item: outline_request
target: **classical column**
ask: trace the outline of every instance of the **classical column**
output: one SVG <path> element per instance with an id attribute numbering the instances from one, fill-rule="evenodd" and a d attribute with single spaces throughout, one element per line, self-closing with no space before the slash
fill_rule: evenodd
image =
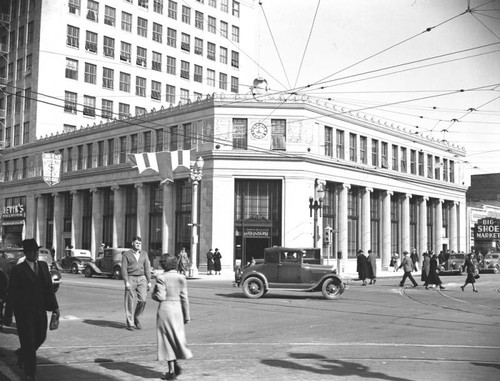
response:
<path id="1" fill-rule="evenodd" d="M 75 248 L 80 248 L 82 244 L 82 200 L 81 193 L 76 190 L 70 192 L 72 196 L 72 207 L 71 226 L 72 224 L 71 231 L 71 245 Z"/>
<path id="2" fill-rule="evenodd" d="M 371 204 L 370 199 L 372 191 L 373 193 L 373 188 L 365 188 L 362 195 L 361 226 L 361 232 L 362 236 L 361 239 L 361 248 L 366 254 L 371 248 Z"/>
<path id="3" fill-rule="evenodd" d="M 35 235 L 34 237 L 40 246 L 45 246 L 46 231 L 46 203 L 44 194 L 39 194 L 35 196 L 36 198 L 36 216 Z M 30 238 L 29 236 L 25 238 Z"/>
<path id="4" fill-rule="evenodd" d="M 339 207 L 338 230 L 338 250 L 342 251 L 343 255 L 341 265 L 340 273 L 344 272 L 346 266 L 348 254 L 348 192 L 350 188 L 350 184 L 342 184 L 339 190 Z"/>
<path id="5" fill-rule="evenodd" d="M 391 197 L 394 193 L 391 191 L 385 191 L 382 197 L 382 257 L 382 270 L 388 270 L 391 256 Z"/>
<path id="6" fill-rule="evenodd" d="M 149 237 L 147 227 L 147 213 L 146 190 L 147 187 L 142 183 L 138 183 L 134 185 L 137 190 L 137 216 L 136 214 L 137 222 L 137 227 L 136 232 L 138 236 L 142 238 L 143 247 L 146 248 L 149 246 Z"/>
<path id="7" fill-rule="evenodd" d="M 419 255 L 421 258 L 421 254 L 429 249 L 427 231 L 427 207 L 428 197 L 420 197 L 419 210 L 419 248 L 418 246 L 419 251 Z"/>
<path id="8" fill-rule="evenodd" d="M 174 247 L 173 235 L 170 235 L 170 230 L 175 231 L 173 230 L 174 224 L 174 213 L 173 190 L 173 186 L 169 182 L 165 182 L 163 186 L 163 194 L 162 227 L 162 253 L 173 252 L 175 248 Z"/>
<path id="9" fill-rule="evenodd" d="M 33 194 L 26 195 L 26 216 L 24 230 L 25 228 L 25 235 L 21 238 L 25 239 L 28 238 L 35 237 L 36 225 L 36 218 L 37 210 L 36 208 L 37 196 Z"/>
<path id="10" fill-rule="evenodd" d="M 411 252 L 410 243 L 410 202 L 411 194 L 404 194 L 402 200 L 402 220 L 401 224 L 402 240 L 402 251 L 407 250 L 405 251 Z"/>
<path id="11" fill-rule="evenodd" d="M 434 230 L 435 234 L 434 241 L 434 251 L 439 254 L 443 249 L 443 235 L 442 231 L 443 231 L 442 209 L 443 199 L 437 199 L 435 203 L 435 209 Z"/>
<path id="12" fill-rule="evenodd" d="M 113 224 L 112 243 L 113 247 L 121 247 L 125 244 L 124 239 L 124 216 L 125 212 L 124 210 L 123 193 L 123 189 L 116 185 L 112 185 L 111 189 L 114 193 L 113 218 Z"/>
<path id="13" fill-rule="evenodd" d="M 55 254 L 55 259 L 60 259 L 57 254 L 61 254 L 64 248 L 63 237 L 64 209 L 63 198 L 62 194 L 56 192 L 51 195 L 54 197 L 53 235 L 53 247 Z"/>
<path id="14" fill-rule="evenodd" d="M 450 250 L 456 252 L 458 252 L 458 241 L 457 237 L 458 233 L 457 214 L 457 202 L 453 201 L 450 204 L 450 208 L 449 231 L 449 242 Z"/>
<path id="15" fill-rule="evenodd" d="M 103 220 L 102 215 L 102 192 L 95 188 L 89 189 L 92 194 L 92 204 L 91 237 L 91 253 L 95 260 L 97 252 L 98 253 L 100 246 L 102 242 Z"/>

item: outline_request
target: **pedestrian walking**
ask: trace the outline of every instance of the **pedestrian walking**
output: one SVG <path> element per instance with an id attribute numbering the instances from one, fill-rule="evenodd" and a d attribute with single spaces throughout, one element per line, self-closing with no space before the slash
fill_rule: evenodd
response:
<path id="1" fill-rule="evenodd" d="M 142 327 L 140 322 L 140 318 L 144 311 L 146 305 L 147 293 L 151 287 L 151 267 L 147 252 L 142 249 L 142 239 L 137 236 L 132 239 L 132 249 L 123 253 L 122 258 L 122 264 L 121 271 L 125 286 L 125 293 L 124 297 L 127 329 L 131 331 L 135 328 L 140 330 Z"/>
<path id="2" fill-rule="evenodd" d="M 217 274 L 221 275 L 221 260 L 222 256 L 218 248 L 216 248 L 214 254 L 214 266 L 215 274 Z"/>
<path id="3" fill-rule="evenodd" d="M 475 265 L 473 261 L 473 254 L 469 252 L 466 257 L 463 267 L 463 271 L 467 271 L 467 277 L 463 286 L 461 286 L 463 293 L 465 288 L 469 282 L 472 286 L 473 290 L 473 292 L 478 292 L 475 285 L 476 281 L 475 279 L 476 275 L 476 269 Z"/>
<path id="4" fill-rule="evenodd" d="M 189 260 L 185 247 L 183 247 L 178 255 L 177 270 L 177 271 L 185 276 L 189 269 Z"/>
<path id="5" fill-rule="evenodd" d="M 207 275 L 212 275 L 212 273 L 214 270 L 214 254 L 211 248 L 209 250 L 207 253 Z"/>
<path id="6" fill-rule="evenodd" d="M 446 289 L 442 285 L 442 283 L 439 276 L 439 268 L 438 257 L 436 253 L 433 253 L 431 259 L 430 257 L 429 266 L 429 273 L 426 281 L 424 285 L 426 290 L 427 288 L 428 290 L 428 285 L 431 284 L 437 285 L 442 290 Z"/>
<path id="7" fill-rule="evenodd" d="M 417 252 L 416 248 L 413 248 L 412 252 L 410 256 L 411 259 L 413 264 L 413 269 L 414 271 L 418 271 L 419 257 L 419 256 Z"/>
<path id="8" fill-rule="evenodd" d="M 160 264 L 164 271 L 163 273 L 157 276 L 155 288 L 152 295 L 153 300 L 159 302 L 157 313 L 157 351 L 158 361 L 167 361 L 168 365 L 168 370 L 164 378 L 171 381 L 181 374 L 181 369 L 177 362 L 180 359 L 188 359 L 193 356 L 187 345 L 184 325 L 189 323 L 190 319 L 187 285 L 186 278 L 180 274 L 176 272 L 177 264 L 177 259 L 168 253 L 161 256 Z"/>
<path id="9" fill-rule="evenodd" d="M 404 272 L 404 274 L 400 283 L 400 287 L 404 287 L 404 284 L 407 278 L 408 279 L 412 282 L 414 288 L 418 286 L 417 282 L 414 279 L 411 273 L 414 269 L 414 265 L 410 255 L 408 251 L 404 251 L 403 254 L 403 259 L 399 267 L 397 268 L 403 268 Z"/>
<path id="10" fill-rule="evenodd" d="M 430 265 L 430 257 L 429 253 L 425 252 L 422 255 L 423 259 L 422 262 L 421 277 L 421 281 L 425 284 L 429 275 Z"/>
<path id="11" fill-rule="evenodd" d="M 366 279 L 368 275 L 368 262 L 367 258 L 362 250 L 358 250 L 357 263 L 357 270 L 359 278 L 362 282 L 362 286 L 367 286 Z"/>
<path id="12" fill-rule="evenodd" d="M 393 267 L 393 272 L 396 272 L 398 268 L 399 257 L 398 253 L 393 253 L 393 255 L 391 257 L 390 263 L 390 267 Z"/>
<path id="13" fill-rule="evenodd" d="M 20 343 L 20 349 L 16 350 L 18 367 L 24 368 L 26 381 L 36 380 L 36 353 L 39 347 L 46 341 L 48 323 L 47 311 L 52 311 L 53 319 L 58 322 L 60 311 L 53 287 L 50 273 L 47 263 L 43 261 L 38 261 L 38 251 L 40 247 L 34 238 L 22 240 L 25 261 L 15 265 L 10 272 L 7 299 L 6 315 L 4 317 L 4 324 L 10 326 L 12 322 L 12 312 L 15 317 L 17 331 Z M 51 329 L 56 329 L 51 323 Z"/>
<path id="14" fill-rule="evenodd" d="M 371 251 L 373 250 L 368 250 L 368 265 L 369 263 L 368 270 L 368 276 L 370 279 L 370 283 L 368 284 L 375 284 L 376 282 L 376 275 L 377 271 L 376 264 L 376 255 Z"/>

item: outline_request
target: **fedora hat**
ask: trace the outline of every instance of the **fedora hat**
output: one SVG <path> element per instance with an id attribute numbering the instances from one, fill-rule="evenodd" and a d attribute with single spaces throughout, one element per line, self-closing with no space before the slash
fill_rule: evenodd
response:
<path id="1" fill-rule="evenodd" d="M 24 253 L 25 252 L 31 252 L 36 251 L 43 246 L 39 246 L 35 239 L 31 238 L 30 239 L 26 239 L 22 241 L 22 245 Z"/>

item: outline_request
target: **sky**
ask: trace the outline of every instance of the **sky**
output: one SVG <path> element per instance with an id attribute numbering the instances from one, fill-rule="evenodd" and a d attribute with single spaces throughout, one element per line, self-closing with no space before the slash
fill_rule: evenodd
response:
<path id="1" fill-rule="evenodd" d="M 266 79 L 271 91 L 294 92 L 325 100 L 384 119 L 416 132 L 463 147 L 466 151 L 465 170 L 472 174 L 500 173 L 500 0 L 262 0 L 255 3 L 258 8 L 258 53 L 254 60 L 255 75 Z"/>

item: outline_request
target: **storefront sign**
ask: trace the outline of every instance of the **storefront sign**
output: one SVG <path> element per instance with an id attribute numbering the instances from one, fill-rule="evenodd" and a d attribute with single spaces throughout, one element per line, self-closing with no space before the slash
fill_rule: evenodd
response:
<path id="1" fill-rule="evenodd" d="M 25 207 L 24 205 L 19 203 L 19 204 L 8 206 L 4 206 L 2 215 L 2 219 L 14 219 L 25 218 Z"/>
<path id="2" fill-rule="evenodd" d="M 270 237 L 270 228 L 254 227 L 245 227 L 244 232 L 244 236 L 249 237 L 261 237 L 266 238 Z"/>
<path id="3" fill-rule="evenodd" d="M 475 225 L 474 238 L 478 240 L 493 240 L 500 239 L 500 220 L 493 218 L 483 218 L 478 221 Z"/>

